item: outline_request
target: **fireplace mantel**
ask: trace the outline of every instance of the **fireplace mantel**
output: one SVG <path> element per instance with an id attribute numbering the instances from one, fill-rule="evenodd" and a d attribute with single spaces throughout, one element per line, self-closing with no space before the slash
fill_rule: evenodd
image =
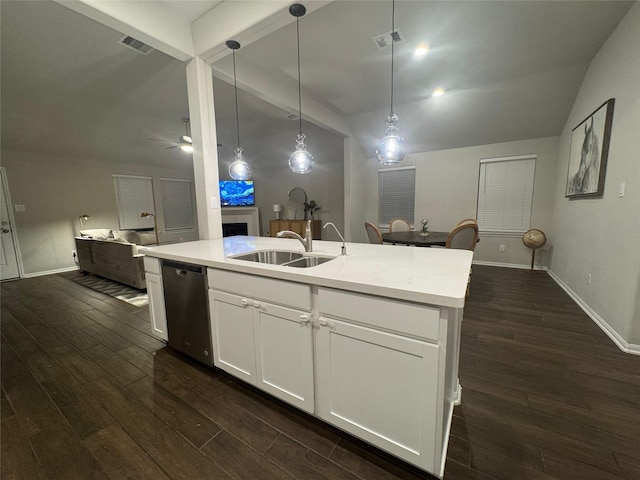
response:
<path id="1" fill-rule="evenodd" d="M 248 236 L 260 236 L 259 219 L 259 211 L 257 207 L 223 207 L 221 211 L 222 215 L 222 223 L 247 223 Z"/>

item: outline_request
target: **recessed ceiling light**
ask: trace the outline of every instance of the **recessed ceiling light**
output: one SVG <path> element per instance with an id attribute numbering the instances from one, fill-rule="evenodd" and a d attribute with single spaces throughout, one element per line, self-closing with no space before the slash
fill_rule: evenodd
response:
<path id="1" fill-rule="evenodd" d="M 433 97 L 439 97 L 444 95 L 445 91 L 443 88 L 438 88 L 434 90 L 432 94 Z"/>
<path id="2" fill-rule="evenodd" d="M 422 57 L 426 55 L 429 50 L 429 46 L 425 44 L 421 44 L 416 47 L 414 51 L 414 56 L 417 57 Z"/>

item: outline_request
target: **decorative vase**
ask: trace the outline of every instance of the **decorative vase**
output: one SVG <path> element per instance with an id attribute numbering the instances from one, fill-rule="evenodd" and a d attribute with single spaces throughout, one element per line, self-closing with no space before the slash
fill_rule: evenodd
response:
<path id="1" fill-rule="evenodd" d="M 420 232 L 419 235 L 425 237 L 429 236 L 429 232 Z"/>

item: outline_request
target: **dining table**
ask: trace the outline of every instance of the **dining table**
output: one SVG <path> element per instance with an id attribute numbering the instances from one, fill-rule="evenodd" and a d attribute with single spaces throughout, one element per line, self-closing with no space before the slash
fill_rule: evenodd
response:
<path id="1" fill-rule="evenodd" d="M 405 245 L 413 245 L 422 247 L 445 246 L 449 232 L 438 232 L 434 231 L 430 232 L 426 236 L 419 231 L 402 231 L 398 232 L 389 232 L 381 234 L 384 243 L 400 244 Z"/>

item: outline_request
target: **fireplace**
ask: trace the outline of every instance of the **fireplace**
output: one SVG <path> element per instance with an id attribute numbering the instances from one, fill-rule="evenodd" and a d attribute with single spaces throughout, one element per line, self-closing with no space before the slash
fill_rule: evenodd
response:
<path id="1" fill-rule="evenodd" d="M 245 222 L 240 222 L 236 223 L 223 223 L 222 225 L 223 233 L 223 237 L 233 236 L 238 235 L 248 235 L 248 224 Z"/>
<path id="2" fill-rule="evenodd" d="M 260 236 L 258 207 L 222 207 L 222 222 L 223 236 L 243 235 L 256 236 Z"/>

